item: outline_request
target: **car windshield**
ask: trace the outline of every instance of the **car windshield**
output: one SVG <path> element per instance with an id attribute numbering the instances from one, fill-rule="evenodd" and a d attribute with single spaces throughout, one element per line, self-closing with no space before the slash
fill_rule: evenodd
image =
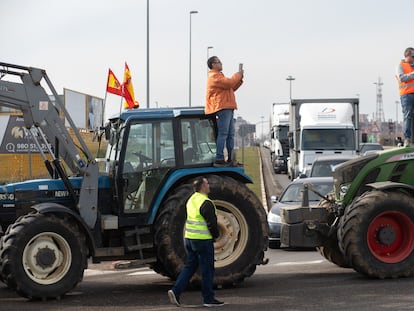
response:
<path id="1" fill-rule="evenodd" d="M 303 184 L 293 184 L 289 185 L 282 195 L 279 201 L 282 203 L 297 202 L 299 203 L 302 202 L 303 194 L 303 188 L 304 190 Z M 318 192 L 324 196 L 333 191 L 333 183 L 322 183 L 320 184 L 313 184 L 314 189 Z M 322 198 L 312 191 L 309 191 L 309 201 L 318 201 Z"/>
<path id="2" fill-rule="evenodd" d="M 364 144 L 360 145 L 360 152 L 363 153 L 367 151 L 376 150 L 382 150 L 384 149 L 382 145 L 378 144 Z"/>
<path id="3" fill-rule="evenodd" d="M 315 161 L 311 169 L 311 172 L 310 177 L 327 177 L 332 176 L 333 168 L 337 165 L 346 161 L 346 159 L 340 159 L 336 160 L 328 161 L 323 161 L 319 162 Z"/>

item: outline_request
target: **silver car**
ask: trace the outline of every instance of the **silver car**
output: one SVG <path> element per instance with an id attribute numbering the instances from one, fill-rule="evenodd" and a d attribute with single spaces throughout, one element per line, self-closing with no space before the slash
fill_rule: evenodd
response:
<path id="1" fill-rule="evenodd" d="M 280 230 L 281 226 L 280 211 L 282 207 L 293 205 L 302 206 L 304 183 L 311 184 L 314 189 L 322 195 L 324 196 L 333 191 L 333 177 L 311 177 L 307 178 L 296 179 L 289 184 L 284 190 L 279 197 L 271 198 L 275 202 L 268 214 L 269 236 L 269 248 L 280 248 Z M 308 191 L 309 199 L 309 206 L 317 206 L 322 198 L 311 190 Z"/>

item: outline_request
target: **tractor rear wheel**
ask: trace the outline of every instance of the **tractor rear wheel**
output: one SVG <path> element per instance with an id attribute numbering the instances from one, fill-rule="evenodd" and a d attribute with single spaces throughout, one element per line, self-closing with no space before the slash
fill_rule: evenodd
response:
<path id="1" fill-rule="evenodd" d="M 243 281 L 245 277 L 251 276 L 255 271 L 257 265 L 263 263 L 264 251 L 267 246 L 268 235 L 266 214 L 261 203 L 254 193 L 243 184 L 229 177 L 207 175 L 210 186 L 210 192 L 209 196 L 215 204 L 217 209 L 217 216 L 220 235 L 214 244 L 215 250 L 215 276 L 214 281 L 216 286 L 230 286 Z M 169 197 L 163 203 L 155 225 L 156 231 L 155 239 L 158 263 L 153 268 L 157 271 L 175 280 L 186 263 L 186 254 L 184 246 L 184 230 L 186 218 L 185 204 L 193 191 L 190 183 L 181 186 Z M 193 279 L 193 283 L 200 283 L 201 276 L 197 273 Z"/>
<path id="2" fill-rule="evenodd" d="M 357 271 L 368 276 L 384 279 L 410 276 L 414 274 L 414 199 L 401 192 L 370 191 L 365 193 L 354 201 L 351 205 L 346 208 L 344 216 L 340 220 L 338 237 L 341 249 L 353 268 Z"/>

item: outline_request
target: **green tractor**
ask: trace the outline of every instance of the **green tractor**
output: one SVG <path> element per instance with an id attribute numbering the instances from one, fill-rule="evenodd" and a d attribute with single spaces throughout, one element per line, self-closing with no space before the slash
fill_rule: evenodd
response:
<path id="1" fill-rule="evenodd" d="M 297 247 L 317 247 L 324 257 L 339 266 L 352 268 L 369 277 L 384 279 L 412 276 L 414 272 L 414 179 L 412 173 L 414 169 L 414 148 L 409 147 L 394 149 L 382 152 L 369 154 L 346 162 L 336 167 L 333 173 L 334 183 L 334 193 L 323 199 L 317 208 L 311 208 L 304 206 L 282 210 L 282 246 Z"/>

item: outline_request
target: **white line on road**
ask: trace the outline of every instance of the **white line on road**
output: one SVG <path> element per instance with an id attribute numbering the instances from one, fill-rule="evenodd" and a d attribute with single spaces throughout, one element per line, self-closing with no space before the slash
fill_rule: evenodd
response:
<path id="1" fill-rule="evenodd" d="M 84 272 L 84 276 L 104 275 L 107 274 L 115 273 L 119 273 L 123 271 L 122 269 L 107 270 L 95 269 L 86 269 Z M 139 268 L 137 269 L 133 269 L 134 272 L 133 272 L 126 274 L 130 276 L 141 275 L 146 275 L 155 274 L 157 273 L 148 268 Z M 129 271 L 131 271 L 130 268 Z"/>
<path id="2" fill-rule="evenodd" d="M 147 270 L 149 271 L 139 271 L 128 274 L 130 276 L 141 275 L 145 275 L 156 274 L 156 272 L 152 270 Z"/>
<path id="3" fill-rule="evenodd" d="M 323 260 L 306 261 L 302 261 L 288 262 L 282 262 L 274 264 L 270 264 L 273 266 L 287 266 L 300 265 L 317 264 L 323 263 L 325 260 L 321 259 Z"/>

